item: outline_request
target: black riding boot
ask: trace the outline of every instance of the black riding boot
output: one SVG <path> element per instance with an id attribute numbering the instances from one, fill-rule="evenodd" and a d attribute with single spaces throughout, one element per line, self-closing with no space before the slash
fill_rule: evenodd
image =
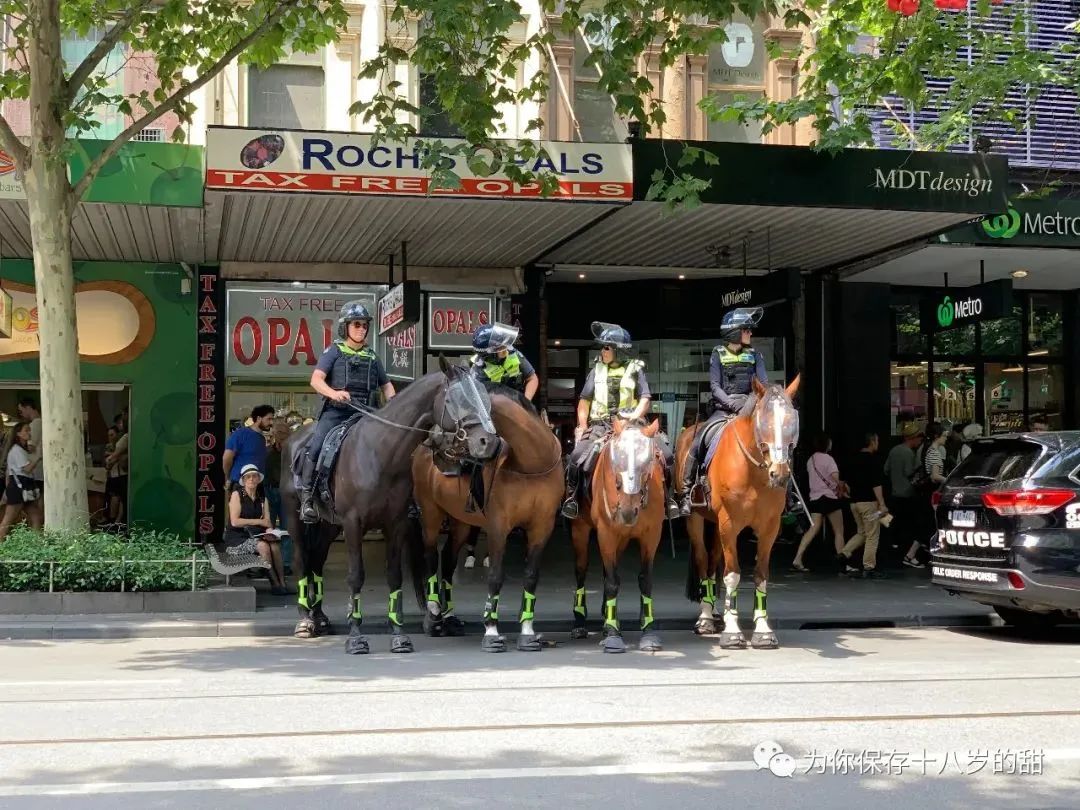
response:
<path id="1" fill-rule="evenodd" d="M 695 439 L 689 449 L 683 470 L 681 485 L 682 493 L 679 512 L 685 518 L 691 514 L 691 491 L 696 483 L 699 464 L 698 457 L 698 448 L 699 442 Z"/>
<path id="2" fill-rule="evenodd" d="M 571 520 L 576 519 L 579 515 L 579 506 L 577 500 L 580 481 L 580 470 L 576 465 L 568 464 L 566 472 L 567 496 L 561 508 L 562 515 Z"/>
<path id="3" fill-rule="evenodd" d="M 677 519 L 681 513 L 680 506 L 676 502 L 674 494 L 673 481 L 673 472 L 670 467 L 664 467 L 665 496 L 665 506 L 666 518 L 669 520 Z"/>
<path id="4" fill-rule="evenodd" d="M 300 518 L 302 522 L 310 524 L 317 523 L 319 518 L 313 502 L 313 482 L 315 471 L 316 459 L 306 453 L 301 476 L 300 503 Z"/>

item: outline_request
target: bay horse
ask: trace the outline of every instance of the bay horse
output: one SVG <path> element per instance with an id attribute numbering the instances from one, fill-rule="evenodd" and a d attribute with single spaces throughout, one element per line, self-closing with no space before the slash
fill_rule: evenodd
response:
<path id="1" fill-rule="evenodd" d="M 701 613 L 694 630 L 700 634 L 715 632 L 716 578 L 723 558 L 725 592 L 720 646 L 726 649 L 745 648 L 746 640 L 738 626 L 737 591 L 741 576 L 736 540 L 743 529 L 750 526 L 758 539 L 754 573 L 755 591 L 754 628 L 750 644 L 756 649 L 774 649 L 779 644 L 767 620 L 767 584 L 771 551 L 779 531 L 791 469 L 792 452 L 798 439 L 798 414 L 791 402 L 801 379 L 800 374 L 785 388 L 776 384 L 764 385 L 754 378 L 753 396 L 741 414 L 732 419 L 724 429 L 707 471 L 709 494 L 707 506 L 695 509 L 686 522 L 691 544 L 687 596 L 701 604 Z M 686 463 L 687 452 L 700 427 L 684 430 L 676 445 L 676 480 L 681 480 L 681 465 Z M 705 540 L 705 521 L 716 525 L 716 533 L 707 548 Z"/>
<path id="2" fill-rule="evenodd" d="M 467 476 L 448 477 L 439 472 L 433 450 L 422 446 L 414 451 L 412 467 L 414 496 L 420 509 L 426 572 L 427 625 L 437 629 L 450 609 L 439 590 L 437 540 L 445 518 L 453 522 L 450 539 L 453 561 L 468 537 L 471 526 L 485 529 L 488 540 L 488 593 L 483 613 L 485 628 L 481 649 L 490 652 L 505 652 L 506 640 L 498 631 L 498 609 L 504 578 L 504 556 L 509 532 L 521 528 L 526 538 L 526 560 L 517 649 L 524 651 L 540 651 L 543 641 L 533 630 L 540 558 L 553 530 L 564 491 L 562 452 L 556 437 L 533 410 L 522 404 L 517 395 L 491 392 L 491 418 L 502 445 L 499 456 L 483 465 L 482 476 L 487 494 L 481 511 L 466 511 L 470 483 Z"/>
<path id="3" fill-rule="evenodd" d="M 618 561 L 632 540 L 636 539 L 640 550 L 641 566 L 638 579 L 641 599 L 641 628 L 640 651 L 654 652 L 662 649 L 661 640 L 653 629 L 652 577 L 654 560 L 661 540 L 665 514 L 665 479 L 660 453 L 654 442 L 660 423 L 656 419 L 645 427 L 618 419 L 613 422 L 613 434 L 597 459 L 591 478 L 591 490 L 581 515 L 570 523 L 575 560 L 576 587 L 571 638 L 585 638 L 587 613 L 585 586 L 588 564 L 588 547 L 591 531 L 596 530 L 604 574 L 604 615 L 602 649 L 607 653 L 622 653 L 627 649 L 620 630 L 616 604 L 620 583 L 617 567 Z"/>
<path id="4" fill-rule="evenodd" d="M 419 523 L 408 516 L 412 489 L 411 459 L 414 451 L 436 425 L 434 414 L 464 381 L 457 372 L 438 371 L 414 381 L 380 409 L 363 417 L 349 432 L 341 446 L 333 474 L 334 517 L 325 516 L 317 525 L 304 524 L 299 517 L 299 499 L 292 470 L 294 454 L 302 452 L 311 429 L 307 426 L 292 434 L 283 447 L 282 508 L 294 547 L 293 569 L 298 579 L 298 607 L 300 618 L 293 633 L 297 638 L 310 638 L 333 631 L 323 609 L 323 572 L 331 542 L 343 528 L 349 564 L 347 580 L 350 590 L 346 653 L 367 654 L 371 646 L 362 631 L 361 591 L 366 577 L 361 544 L 367 530 L 382 529 L 386 537 L 387 577 L 390 593 L 387 613 L 392 632 L 391 651 L 402 653 L 413 652 L 412 640 L 403 632 L 402 562 L 404 549 L 419 546 Z M 418 606 L 423 606 L 422 576 L 426 566 L 421 555 L 409 555 Z M 478 439 L 475 426 L 460 425 L 466 441 Z M 459 426 L 444 426 L 457 431 Z"/>

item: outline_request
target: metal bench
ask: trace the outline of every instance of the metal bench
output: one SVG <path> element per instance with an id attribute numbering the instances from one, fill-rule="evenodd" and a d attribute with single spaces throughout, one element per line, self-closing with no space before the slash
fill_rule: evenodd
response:
<path id="1" fill-rule="evenodd" d="M 226 587 L 230 587 L 230 580 L 231 576 L 252 568 L 271 569 L 271 564 L 257 554 L 243 554 L 237 555 L 225 554 L 223 544 L 204 543 L 204 549 L 213 570 L 225 576 Z"/>

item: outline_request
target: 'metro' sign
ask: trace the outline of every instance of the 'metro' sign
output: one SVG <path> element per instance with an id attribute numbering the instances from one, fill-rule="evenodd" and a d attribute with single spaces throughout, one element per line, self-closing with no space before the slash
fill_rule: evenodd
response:
<path id="1" fill-rule="evenodd" d="M 976 286 L 944 290 L 923 299 L 920 305 L 920 320 L 922 330 L 926 332 L 947 330 L 981 321 L 1005 317 L 1013 314 L 1012 279 L 1003 279 Z"/>

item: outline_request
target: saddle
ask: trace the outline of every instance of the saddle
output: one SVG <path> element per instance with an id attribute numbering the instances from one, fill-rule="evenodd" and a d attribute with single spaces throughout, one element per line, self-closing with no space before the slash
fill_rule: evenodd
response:
<path id="1" fill-rule="evenodd" d="M 696 479 L 690 490 L 689 495 L 691 506 L 697 508 L 707 506 L 710 498 L 710 489 L 706 472 L 715 454 L 724 431 L 733 420 L 729 418 L 721 421 L 705 425 L 700 436 L 696 437 L 697 447 L 696 457 L 700 460 L 696 474 Z M 706 450 L 703 455 L 702 449 Z"/>
<path id="2" fill-rule="evenodd" d="M 358 413 L 328 432 L 316 461 L 312 488 L 316 509 L 321 513 L 336 517 L 336 511 L 334 507 L 333 474 L 342 444 L 352 427 L 363 418 L 364 414 Z M 298 490 L 301 483 L 303 459 L 303 453 L 296 453 L 293 459 L 293 472 Z"/>
<path id="3" fill-rule="evenodd" d="M 582 466 L 581 491 L 582 499 L 591 500 L 593 476 L 599 458 L 614 434 L 609 432 L 594 441 L 592 448 L 585 458 Z"/>

